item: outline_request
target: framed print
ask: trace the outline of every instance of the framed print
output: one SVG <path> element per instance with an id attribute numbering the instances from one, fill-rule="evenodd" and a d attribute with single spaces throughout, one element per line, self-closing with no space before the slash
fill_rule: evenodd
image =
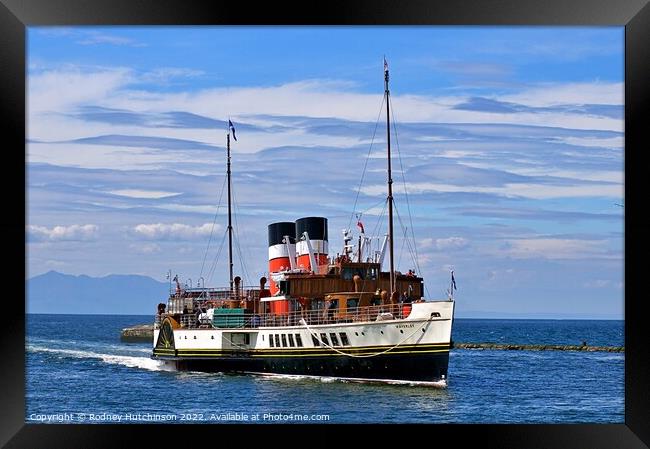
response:
<path id="1" fill-rule="evenodd" d="M 643 447 L 648 444 L 648 368 L 641 339 L 641 300 L 635 296 L 643 264 L 633 260 L 646 249 L 641 202 L 643 115 L 646 104 L 648 6 L 645 2 L 607 3 L 468 2 L 462 6 L 437 2 L 328 4 L 305 11 L 284 5 L 142 3 L 2 0 L 2 91 L 10 168 L 4 178 L 9 205 L 2 225 L 25 264 L 10 263 L 3 342 L 6 354 L 2 443 L 10 447 L 114 445 L 129 438 L 194 435 L 198 444 L 217 430 L 269 438 L 297 428 L 316 435 L 332 424 L 362 425 L 440 435 L 464 442 L 470 435 L 498 447 Z M 25 277 L 24 308 L 13 306 L 13 280 Z M 25 196 L 12 194 L 22 182 Z"/>

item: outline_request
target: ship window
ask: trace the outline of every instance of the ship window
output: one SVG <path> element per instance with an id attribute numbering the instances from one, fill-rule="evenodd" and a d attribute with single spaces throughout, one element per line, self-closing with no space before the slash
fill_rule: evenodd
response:
<path id="1" fill-rule="evenodd" d="M 377 278 L 377 268 L 373 267 L 369 268 L 368 267 L 367 275 L 366 279 L 371 280 L 376 280 Z"/>
<path id="2" fill-rule="evenodd" d="M 270 334 L 269 342 L 269 346 L 272 347 L 274 347 L 274 341 L 273 334 Z"/>
<path id="3" fill-rule="evenodd" d="M 315 335 L 312 335 L 312 338 L 314 346 L 320 346 L 320 343 L 318 339 Z"/>
<path id="4" fill-rule="evenodd" d="M 289 295 L 290 293 L 289 282 L 287 281 L 280 281 L 278 286 L 281 293 L 281 294 L 285 295 Z"/>
<path id="5" fill-rule="evenodd" d="M 362 268 L 355 268 L 347 267 L 342 269 L 342 271 L 341 275 L 343 279 L 348 280 L 352 280 L 354 276 L 355 275 L 359 275 L 361 279 L 364 279 L 366 274 Z"/>
<path id="6" fill-rule="evenodd" d="M 295 334 L 296 343 L 298 347 L 303 347 L 303 345 L 301 337 L 299 334 Z"/>
<path id="7" fill-rule="evenodd" d="M 281 334 L 282 346 L 283 347 L 287 347 L 286 335 L 285 334 Z"/>
<path id="8" fill-rule="evenodd" d="M 357 298 L 348 298 L 346 302 L 347 304 L 347 308 L 354 308 L 358 307 L 359 299 Z"/>
<path id="9" fill-rule="evenodd" d="M 275 341 L 275 345 L 276 347 L 280 347 L 281 346 L 280 343 L 280 338 L 278 334 L 276 334 L 274 335 Z"/>
<path id="10" fill-rule="evenodd" d="M 320 336 L 321 341 L 326 345 L 329 345 L 329 341 L 326 334 L 325 333 L 321 333 Z"/>
<path id="11" fill-rule="evenodd" d="M 295 347 L 295 344 L 294 339 L 292 334 L 288 334 L 288 338 L 289 346 L 291 347 Z"/>
<path id="12" fill-rule="evenodd" d="M 339 344 L 338 339 L 336 335 L 336 333 L 330 333 L 330 336 L 332 343 L 333 346 L 338 346 Z"/>
<path id="13" fill-rule="evenodd" d="M 342 344 L 343 345 L 348 346 L 346 345 L 350 345 L 348 338 L 346 333 L 340 332 L 342 333 L 339 333 Z"/>

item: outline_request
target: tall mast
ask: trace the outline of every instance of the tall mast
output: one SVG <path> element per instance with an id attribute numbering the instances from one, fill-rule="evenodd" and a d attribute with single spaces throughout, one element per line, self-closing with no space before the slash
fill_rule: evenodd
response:
<path id="1" fill-rule="evenodd" d="M 390 136 L 390 125 L 389 98 L 390 94 L 388 85 L 389 81 L 389 76 L 388 65 L 384 57 L 384 59 L 385 90 L 387 117 L 387 143 L 388 165 L 388 206 L 389 228 L 389 239 L 390 283 L 390 292 L 391 298 L 395 288 L 394 252 L 393 229 L 393 203 L 392 184 L 391 159 Z"/>
<path id="2" fill-rule="evenodd" d="M 233 269 L 232 246 L 232 227 L 231 204 L 231 167 L 230 144 L 230 127 L 227 136 L 227 168 L 228 200 L 228 225 L 229 247 L 229 271 L 230 291 L 233 292 Z"/>

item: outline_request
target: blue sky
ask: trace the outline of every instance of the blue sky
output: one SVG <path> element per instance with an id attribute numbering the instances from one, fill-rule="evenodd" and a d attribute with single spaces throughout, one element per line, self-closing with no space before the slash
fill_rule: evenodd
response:
<path id="1" fill-rule="evenodd" d="M 314 215 L 328 216 L 331 254 L 341 250 L 340 230 L 349 226 L 364 166 L 368 160 L 356 207 L 367 229 L 383 236 L 382 199 L 385 195 L 385 112 L 381 113 L 383 89 L 383 55 L 388 59 L 391 73 L 391 102 L 396 131 L 393 142 L 397 209 L 406 231 L 398 224 L 395 246 L 400 271 L 419 266 L 430 297 L 444 297 L 451 267 L 456 271 L 458 313 L 572 317 L 623 318 L 623 238 L 624 204 L 623 27 L 455 27 L 32 27 L 28 29 L 27 244 L 29 277 L 53 270 L 77 275 L 144 274 L 163 281 L 168 268 L 194 283 L 202 275 L 210 285 L 227 284 L 226 250 L 214 261 L 225 231 L 224 206 L 217 210 L 225 171 L 225 136 L 228 117 L 234 121 L 239 141 L 233 143 L 234 188 L 237 205 L 236 269 L 253 285 L 267 268 L 266 228 L 269 223 Z M 417 262 L 402 237 L 405 232 L 417 241 Z"/>

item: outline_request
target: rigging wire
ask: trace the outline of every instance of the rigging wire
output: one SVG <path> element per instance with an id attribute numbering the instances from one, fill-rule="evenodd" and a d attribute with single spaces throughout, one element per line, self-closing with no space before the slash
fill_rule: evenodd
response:
<path id="1" fill-rule="evenodd" d="M 419 263 L 415 256 L 417 254 L 411 246 L 409 239 L 405 239 L 410 255 L 414 262 L 417 273 L 423 274 L 422 273 Z M 402 221 L 398 211 L 397 206 L 395 209 L 398 220 L 403 229 L 406 229 Z M 425 291 L 427 297 L 431 297 L 428 288 L 427 284 L 424 284 Z M 414 245 L 415 247 L 415 242 Z"/>
<path id="2" fill-rule="evenodd" d="M 200 279 L 203 275 L 205 264 L 210 247 L 217 218 L 221 204 L 222 199 L 227 179 L 225 176 L 224 180 L 219 198 L 212 225 L 207 247 L 204 255 L 199 277 Z"/>
<path id="3" fill-rule="evenodd" d="M 207 276 L 208 278 L 208 282 L 210 282 L 214 273 L 217 264 L 222 250 L 224 245 L 228 230 L 226 229 L 223 234 L 222 240 L 212 264 Z"/>
<path id="4" fill-rule="evenodd" d="M 404 224 L 396 206 L 395 210 L 400 225 L 404 232 L 404 238 L 410 254 L 412 260 L 418 272 L 421 272 L 418 261 L 415 257 L 416 253 L 415 254 L 414 248 L 415 244 L 411 242 L 408 238 L 407 233 L 408 227 L 404 225 Z"/>
<path id="5" fill-rule="evenodd" d="M 383 199 L 364 210 L 364 211 L 357 213 L 357 218 L 360 222 L 361 217 L 367 212 L 373 209 L 379 205 L 384 204 L 382 210 L 378 217 L 378 221 L 370 234 L 370 238 L 378 237 L 377 230 L 378 226 L 386 208 L 387 202 L 387 198 L 383 198 Z"/>
<path id="6" fill-rule="evenodd" d="M 399 266 L 401 265 L 401 261 L 404 251 L 404 247 L 406 244 L 408 239 L 407 230 L 409 228 L 403 227 L 403 231 L 404 231 L 402 246 L 401 245 L 397 266 Z"/>
<path id="7" fill-rule="evenodd" d="M 238 232 L 239 227 L 238 222 L 237 216 L 239 215 L 240 211 L 239 205 L 237 201 L 234 187 L 231 187 L 232 195 L 232 201 L 233 205 L 236 210 L 234 215 L 235 221 L 235 230 L 234 228 L 235 240 L 239 256 L 240 266 L 242 270 L 242 275 L 244 278 L 244 284 L 252 285 L 250 275 L 242 253 L 239 235 Z M 246 246 L 248 257 L 250 257 L 250 252 Z"/>
<path id="8" fill-rule="evenodd" d="M 391 108 L 391 114 L 393 118 L 393 125 L 398 156 L 403 183 L 405 196 L 407 205 L 407 209 L 409 217 L 411 231 L 411 235 L 413 240 L 413 244 L 415 255 L 414 261 L 417 269 L 419 273 L 422 273 L 419 266 L 416 241 L 415 239 L 413 222 L 412 217 L 409 198 L 405 178 L 405 174 L 403 166 L 396 125 L 396 120 L 394 116 L 394 108 Z M 392 101 L 389 99 L 390 102 L 392 107 Z"/>
<path id="9" fill-rule="evenodd" d="M 372 232 L 370 235 L 370 250 L 372 254 L 372 240 L 375 236 L 379 241 L 379 232 L 381 229 L 384 219 L 386 216 L 386 210 L 388 203 L 388 198 L 382 199 L 383 207 L 381 212 L 378 217 Z M 361 291 L 365 291 L 365 287 L 367 279 L 368 278 L 364 277 L 361 287 Z"/>
<path id="10" fill-rule="evenodd" d="M 381 115 L 385 98 L 385 94 L 382 98 L 382 100 L 379 111 L 368 152 L 364 165 L 361 178 L 358 186 L 353 207 L 347 228 L 350 229 L 351 224 L 354 216 L 356 212 L 356 207 L 361 188 L 364 178 L 371 152 L 379 122 Z"/>
<path id="11" fill-rule="evenodd" d="M 385 212 L 387 207 L 388 201 L 387 197 L 386 199 L 385 197 L 382 201 L 384 205 L 373 230 L 371 234 L 372 237 L 376 236 L 379 237 L 379 233 L 381 228 L 381 226 L 383 223 L 383 219 L 385 216 Z"/>

